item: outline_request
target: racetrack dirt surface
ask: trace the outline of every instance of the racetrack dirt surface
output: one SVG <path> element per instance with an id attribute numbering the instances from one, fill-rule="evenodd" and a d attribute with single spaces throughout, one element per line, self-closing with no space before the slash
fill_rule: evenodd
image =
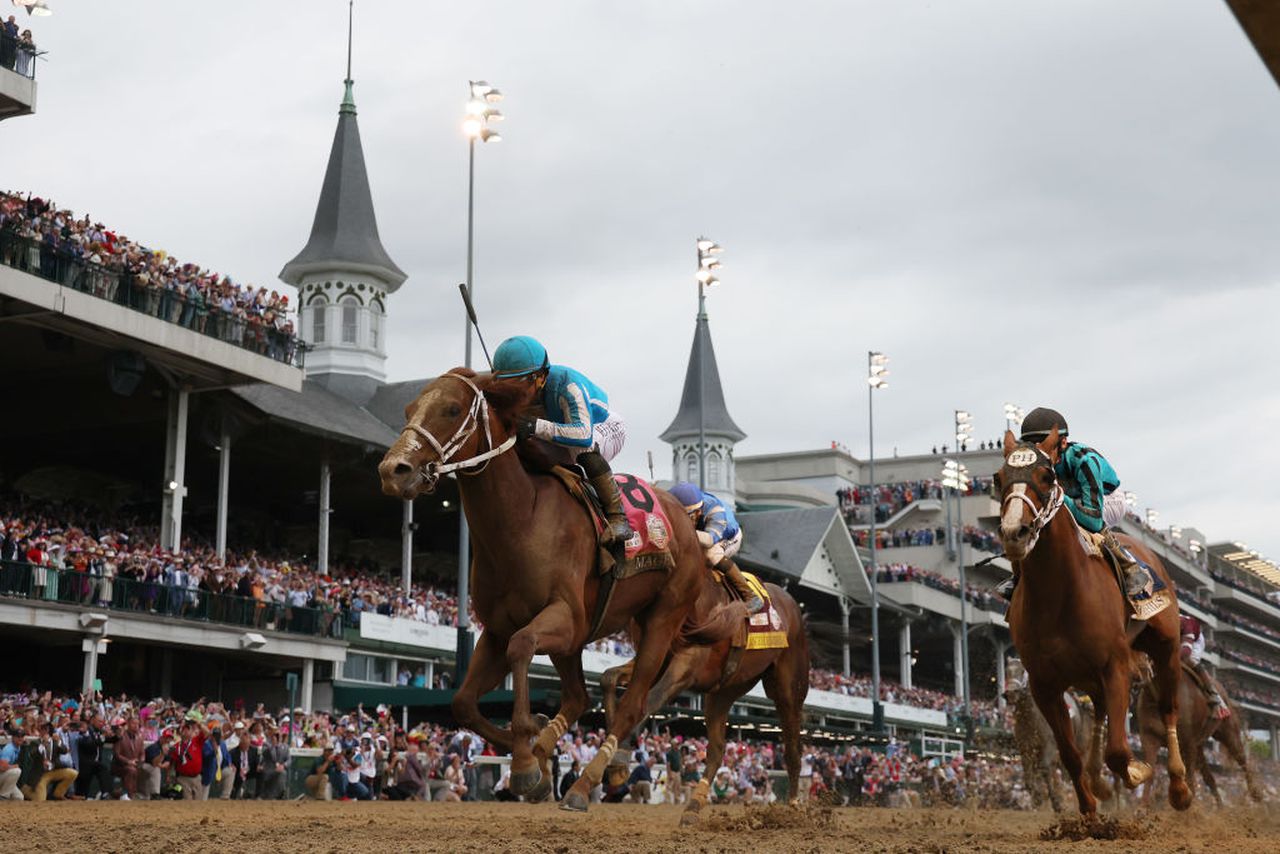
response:
<path id="1" fill-rule="evenodd" d="M 1280 851 L 1280 809 L 1272 805 L 1207 810 L 1198 804 L 1185 814 L 1163 812 L 1131 820 L 1141 839 L 1043 841 L 1040 835 L 1056 822 L 1050 812 L 978 811 L 947 809 L 840 809 L 779 821 L 735 807 L 712 807 L 701 828 L 679 828 L 680 807 L 594 804 L 586 815 L 562 812 L 553 805 L 405 803 L 231 802 L 0 803 L 0 835 L 8 851 L 126 852 L 140 850 L 347 854 L 351 852 L 536 852 L 540 854 L 643 854 L 660 850 L 696 854 L 804 854 L 841 851 L 910 853 L 977 852 L 1219 852 L 1242 854 Z"/>

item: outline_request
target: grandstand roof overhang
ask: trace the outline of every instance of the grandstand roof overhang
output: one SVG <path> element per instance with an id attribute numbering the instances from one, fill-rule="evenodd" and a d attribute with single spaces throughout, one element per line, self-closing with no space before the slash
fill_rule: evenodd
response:
<path id="1" fill-rule="evenodd" d="M 836 596 L 844 596 L 863 603 L 870 602 L 870 585 L 857 551 L 837 509 L 832 506 L 742 513 L 738 518 L 743 532 L 743 547 L 738 559 L 750 569 L 758 569 L 793 579 L 804 586 Z"/>
<path id="2" fill-rule="evenodd" d="M 37 86 L 35 80 L 19 74 L 12 70 L 0 68 L 0 120 L 32 114 L 35 110 Z"/>
<path id="3" fill-rule="evenodd" d="M 306 380 L 296 392 L 265 385 L 252 385 L 232 389 L 231 393 L 272 419 L 283 422 L 299 431 L 342 442 L 361 444 L 383 451 L 394 443 L 398 434 L 366 409 L 327 389 L 313 380 Z"/>
<path id="4" fill-rule="evenodd" d="M 1275 4 L 1258 0 L 1225 0 L 1265 65 L 1277 83 L 1280 84 L 1280 6 Z"/>
<path id="5" fill-rule="evenodd" d="M 196 390 L 259 383 L 295 391 L 301 388 L 303 376 L 299 368 L 90 294 L 65 287 L 11 267 L 0 265 L 0 325 L 21 324 L 63 335 L 112 351 L 133 351 L 141 354 L 148 362 L 176 382 Z"/>

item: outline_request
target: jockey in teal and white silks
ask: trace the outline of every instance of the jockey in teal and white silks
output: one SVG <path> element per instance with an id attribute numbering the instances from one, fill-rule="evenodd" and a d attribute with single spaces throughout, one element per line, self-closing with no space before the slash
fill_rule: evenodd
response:
<path id="1" fill-rule="evenodd" d="M 1068 440 L 1068 426 L 1064 417 L 1054 410 L 1040 407 L 1028 413 L 1021 426 L 1021 441 L 1041 443 L 1057 428 L 1059 437 L 1059 453 L 1055 471 L 1065 494 L 1064 503 L 1082 528 L 1090 532 L 1103 534 L 1103 545 L 1114 557 L 1124 573 L 1126 581 L 1126 594 L 1132 599 L 1143 599 L 1150 595 L 1153 582 L 1149 567 L 1144 565 L 1124 546 L 1116 540 L 1112 528 L 1124 518 L 1126 509 L 1123 496 L 1118 490 L 1120 481 L 1113 467 L 1097 450 Z"/>
<path id="2" fill-rule="evenodd" d="M 494 353 L 493 370 L 497 378 L 525 378 L 534 383 L 542 397 L 546 418 L 524 418 L 517 424 L 517 436 L 521 441 L 536 438 L 570 449 L 600 498 L 608 521 L 608 543 L 623 543 L 632 535 L 609 464 L 622 448 L 626 437 L 625 423 L 609 406 L 608 395 L 582 373 L 570 367 L 550 364 L 546 348 L 533 337 L 515 336 L 502 342 Z"/>
<path id="3" fill-rule="evenodd" d="M 739 592 L 751 613 L 759 612 L 764 606 L 763 600 L 750 585 L 732 559 L 740 550 L 743 536 L 732 509 L 710 493 L 689 482 L 678 482 L 670 490 L 671 494 L 680 501 L 693 523 L 703 549 L 706 564 L 723 572 Z"/>

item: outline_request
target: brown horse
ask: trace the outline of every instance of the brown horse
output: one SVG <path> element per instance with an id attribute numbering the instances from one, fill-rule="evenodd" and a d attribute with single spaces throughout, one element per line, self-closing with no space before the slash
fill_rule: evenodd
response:
<path id="1" fill-rule="evenodd" d="M 549 757 L 556 742 L 585 709 L 588 700 L 580 654 L 588 640 L 600 583 L 595 570 L 598 552 L 596 531 L 583 509 L 554 476 L 529 472 L 515 453 L 515 419 L 531 406 L 535 387 L 521 378 L 500 380 L 459 367 L 432 381 L 406 409 L 407 425 L 378 467 L 384 493 L 407 499 L 432 490 L 441 475 L 456 471 L 463 510 L 470 526 L 473 551 L 471 571 L 472 606 L 483 628 L 466 675 L 451 704 L 457 722 L 512 753 L 511 792 L 541 799 L 551 788 Z M 643 629 L 632 680 L 642 690 L 625 698 L 604 744 L 561 806 L 585 811 L 590 789 L 599 782 L 619 740 L 641 721 L 644 694 L 657 676 L 673 639 L 679 636 L 697 597 L 704 572 L 699 544 L 681 505 L 664 491 L 657 495 L 672 525 L 669 548 L 676 562 L 672 570 L 641 573 L 617 582 L 597 636 L 617 632 L 635 619 Z M 563 684 L 559 713 L 540 731 L 529 707 L 528 667 L 535 654 L 549 655 Z M 510 729 L 496 727 L 481 715 L 477 698 L 498 686 L 509 672 L 513 679 L 513 709 Z M 714 626 L 705 631 L 706 640 L 716 639 Z"/>
<path id="2" fill-rule="evenodd" d="M 1025 669 L 1017 659 L 1010 659 L 1006 667 L 1006 689 L 1003 696 L 1012 708 L 1014 723 L 1013 734 L 1023 768 L 1025 784 L 1035 807 L 1039 808 L 1047 797 L 1054 812 L 1062 812 L 1063 804 L 1055 771 L 1059 762 L 1053 731 L 1035 704 L 1028 687 Z M 1091 704 L 1081 702 L 1068 691 L 1063 697 L 1072 726 L 1072 733 L 1076 743 L 1089 743 L 1085 764 L 1085 772 L 1092 792 L 1103 802 L 1112 795 L 1111 786 L 1101 777 L 1103 738 L 1095 729 L 1095 715 Z"/>
<path id="3" fill-rule="evenodd" d="M 1099 736 L 1108 720 L 1105 760 L 1111 771 L 1131 789 L 1151 779 L 1152 767 L 1133 758 L 1126 741 L 1133 649 L 1145 652 L 1152 659 L 1157 705 L 1171 745 L 1177 745 L 1177 696 L 1180 673 L 1180 637 L 1177 607 L 1168 607 L 1134 629 L 1132 641 L 1129 636 L 1129 607 L 1104 557 L 1087 552 L 1070 511 L 1062 512 L 1064 493 L 1053 470 L 1059 454 L 1059 435 L 1056 429 L 1041 444 L 1018 443 L 1010 431 L 1004 437 L 1005 462 L 995 478 L 1001 497 L 1001 537 L 1006 555 L 1016 564 L 1020 576 L 1007 613 L 1010 631 L 1028 675 L 1033 698 L 1053 731 L 1063 765 L 1074 785 L 1080 810 L 1084 815 L 1096 815 L 1097 801 L 1088 782 L 1061 695 L 1072 686 L 1090 695 L 1096 710 L 1095 734 Z M 1180 753 L 1171 749 L 1168 765 L 1171 779 L 1169 801 L 1177 809 L 1186 809 L 1192 802 Z M 1152 568 L 1173 595 L 1173 583 L 1155 555 L 1133 540 L 1125 544 Z"/>
<path id="4" fill-rule="evenodd" d="M 766 694 L 774 703 L 780 720 L 789 785 L 788 798 L 793 801 L 797 798 L 801 758 L 800 741 L 804 702 L 809 689 L 810 653 L 803 615 L 794 598 L 774 584 L 764 584 L 786 630 L 788 646 L 784 649 L 733 650 L 729 638 L 710 645 L 695 645 L 678 640 L 658 681 L 649 689 L 645 705 L 646 718 L 686 689 L 704 692 L 703 705 L 708 737 L 704 774 L 690 798 L 681 823 L 687 825 L 695 823 L 702 808 L 707 805 L 709 788 L 724 755 L 728 714 L 734 702 L 762 680 Z M 602 673 L 601 682 L 607 721 L 613 719 L 617 700 L 616 687 L 627 687 L 624 699 L 640 689 L 631 678 L 635 659 Z M 695 609 L 695 620 L 726 612 L 730 594 L 706 571 Z M 633 639 L 644 629 L 632 626 Z"/>
<path id="5" fill-rule="evenodd" d="M 1179 744 L 1192 792 L 1195 787 L 1195 775 L 1197 768 L 1220 807 L 1223 803 L 1213 774 L 1204 755 L 1204 747 L 1210 739 L 1216 740 L 1243 771 L 1250 798 L 1259 803 L 1263 798 L 1249 763 L 1240 725 L 1241 711 L 1228 700 L 1231 715 L 1224 719 L 1212 714 L 1206 697 L 1190 676 L 1180 680 L 1178 727 Z M 1149 763 L 1154 762 L 1160 747 L 1168 745 L 1151 682 L 1148 678 L 1141 683 L 1135 710 L 1145 759 Z M 1149 786 L 1143 797 L 1144 803 L 1149 803 L 1152 791 Z"/>

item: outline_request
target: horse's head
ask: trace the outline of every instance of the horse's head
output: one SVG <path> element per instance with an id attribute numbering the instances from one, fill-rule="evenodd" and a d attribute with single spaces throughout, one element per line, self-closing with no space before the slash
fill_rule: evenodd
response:
<path id="1" fill-rule="evenodd" d="M 408 499 L 433 490 L 440 477 L 448 472 L 473 473 L 469 469 L 482 468 L 491 459 L 514 446 L 514 416 L 527 404 L 534 391 L 532 384 L 518 380 L 496 380 L 489 374 L 477 374 L 468 369 L 457 368 L 431 381 L 405 410 L 406 426 L 378 466 L 383 493 Z"/>
<path id="2" fill-rule="evenodd" d="M 994 483 L 1000 495 L 1001 507 L 1000 535 L 1006 556 L 1012 560 L 1023 560 L 1034 546 L 1040 533 L 1062 504 L 1062 492 L 1054 470 L 1058 455 L 1059 435 L 1056 427 L 1042 443 L 1018 442 L 1009 430 L 1004 437 L 1004 464 L 995 476 Z"/>

